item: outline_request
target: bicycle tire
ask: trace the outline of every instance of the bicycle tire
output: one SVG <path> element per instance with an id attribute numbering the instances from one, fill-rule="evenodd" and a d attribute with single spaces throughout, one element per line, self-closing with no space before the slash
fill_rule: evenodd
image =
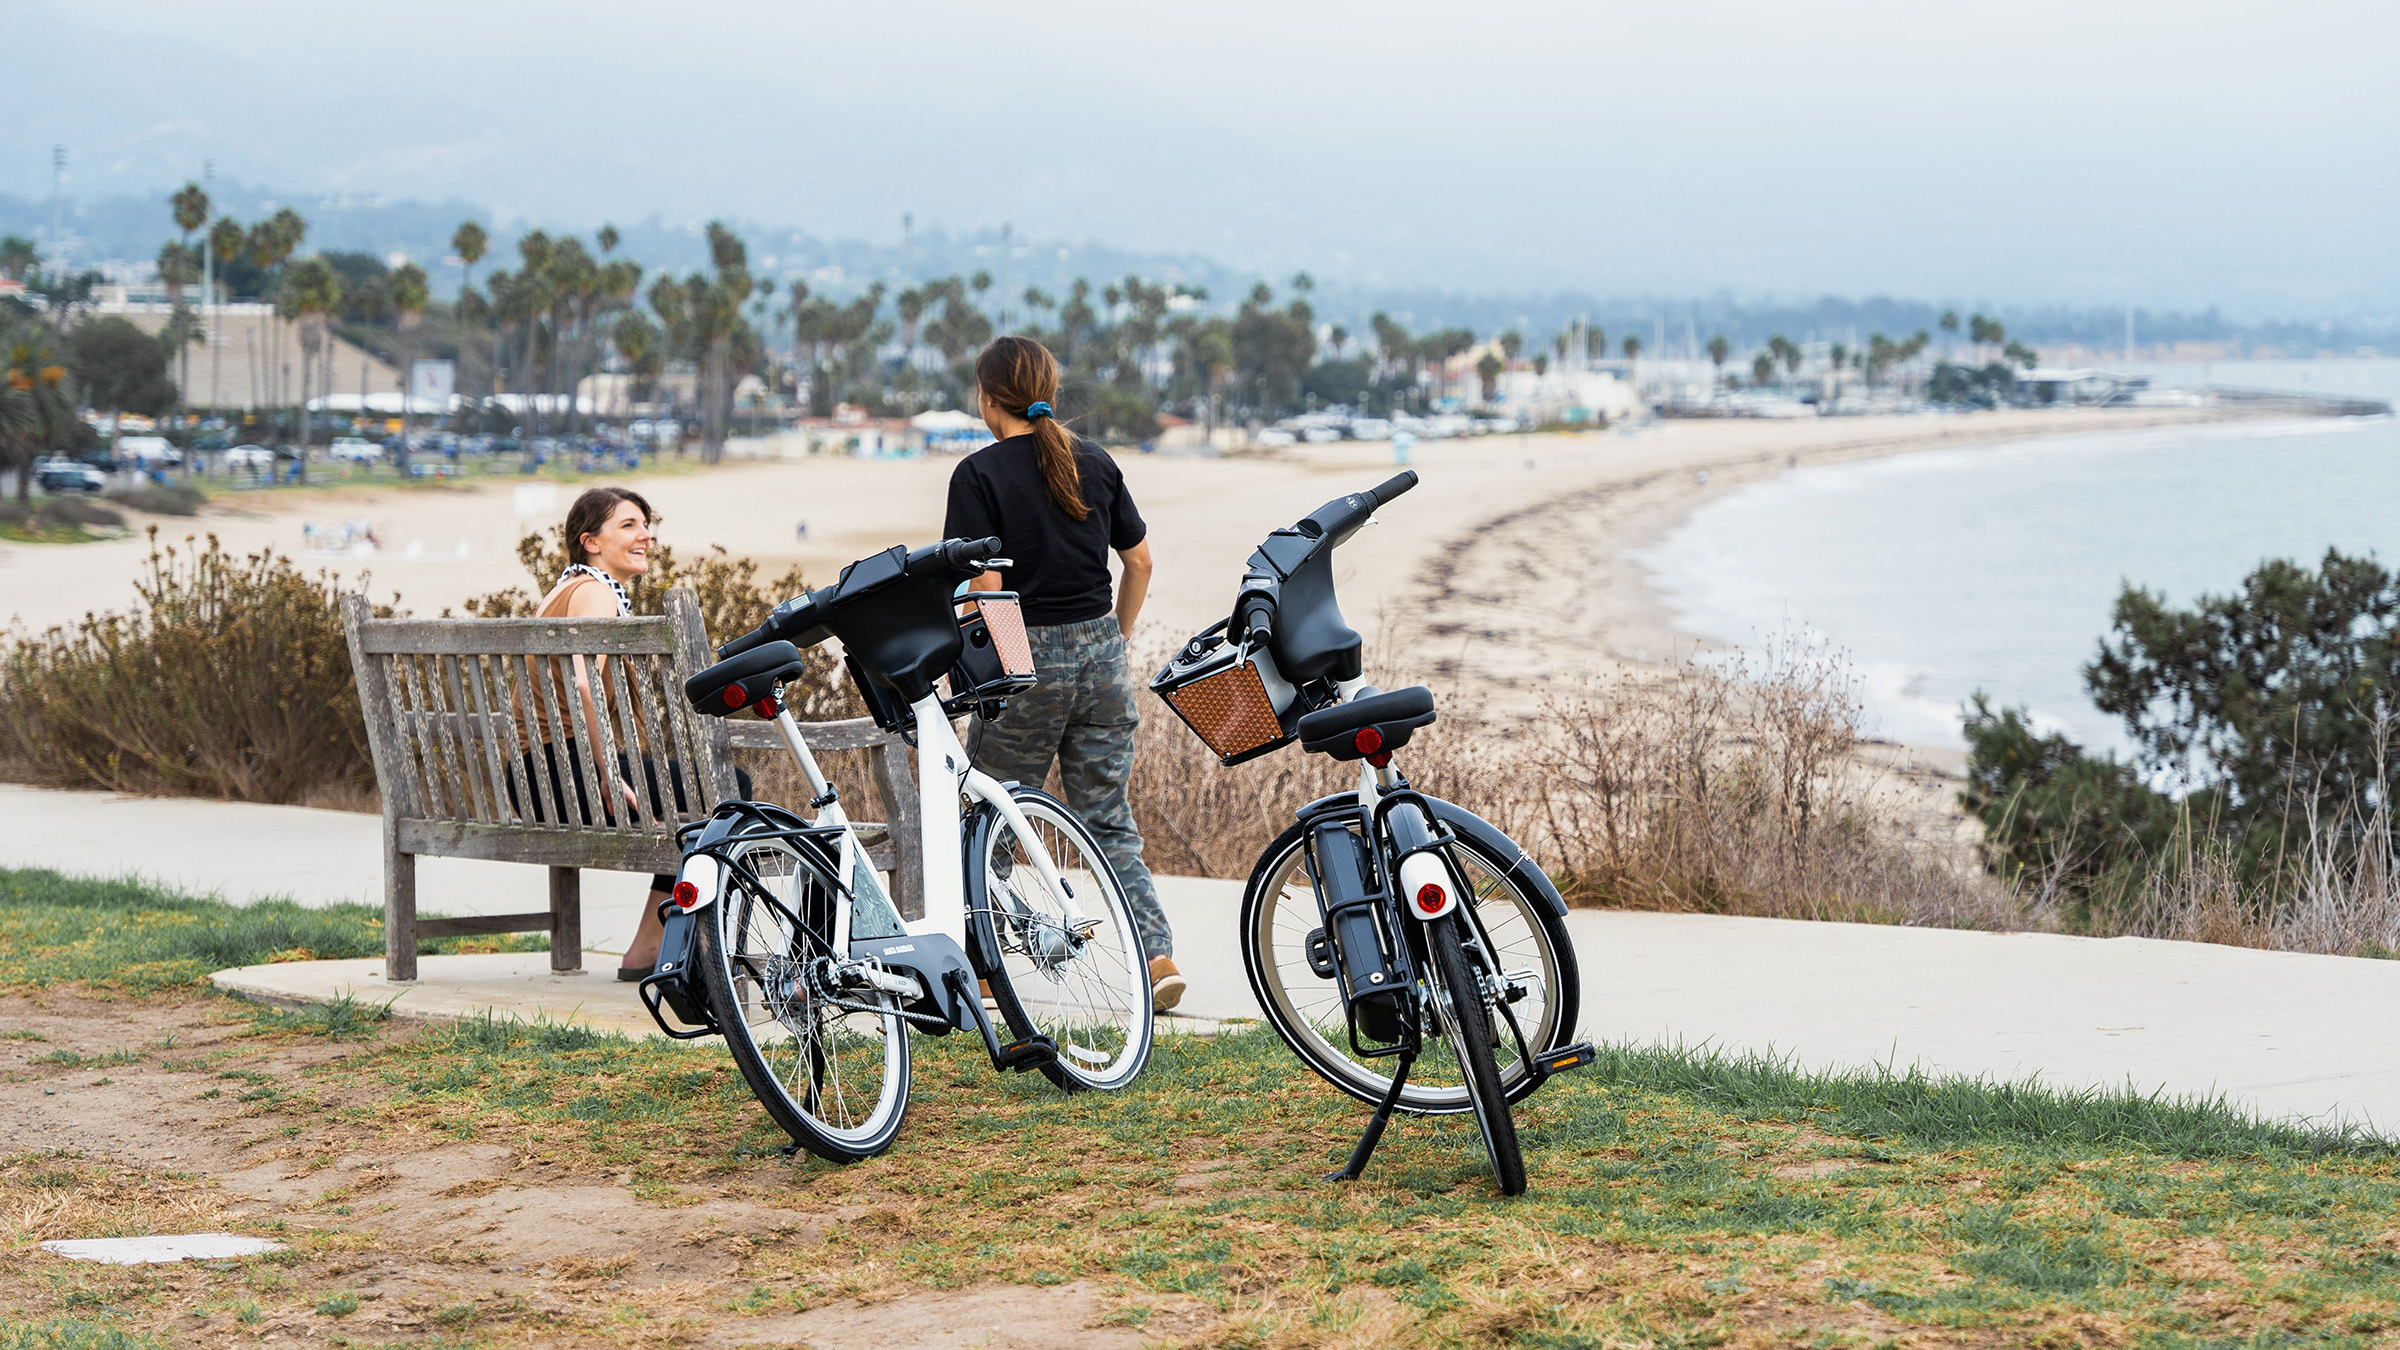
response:
<path id="1" fill-rule="evenodd" d="M 980 811 L 969 836 L 967 876 L 971 950 L 995 1005 L 1015 1039 L 1048 1034 L 1060 1055 L 1041 1072 L 1064 1091 L 1121 1089 L 1141 1073 L 1151 1049 L 1155 1023 L 1140 927 L 1121 884 L 1085 825 L 1062 803 L 1043 791 L 1019 785 L 1010 797 L 1037 832 L 1070 894 L 1051 896 L 998 812 Z M 1089 903 L 1084 887 L 1104 903 L 1102 923 L 1083 939 L 1068 933 L 1056 917 L 1066 909 L 1082 914 Z"/>
<path id="2" fill-rule="evenodd" d="M 1520 1196 L 1528 1184 L 1508 1097 L 1494 1055 L 1492 1025 L 1480 982 L 1462 944 L 1463 915 L 1453 913 L 1426 925 L 1427 946 L 1437 987 L 1443 1033 L 1462 1066 L 1472 1109 L 1494 1175 L 1503 1196 Z"/>
<path id="3" fill-rule="evenodd" d="M 1337 990 L 1311 972 L 1302 947 L 1307 933 L 1322 922 L 1301 858 L 1311 824 L 1302 821 L 1286 829 L 1262 853 L 1246 884 L 1239 930 L 1245 968 L 1255 999 L 1280 1038 L 1312 1071 L 1351 1097 L 1373 1106 L 1389 1091 L 1391 1059 L 1361 1060 L 1349 1050 Z M 1530 877 L 1516 877 L 1505 854 L 1462 831 L 1459 843 L 1469 893 L 1506 969 L 1526 960 L 1543 976 L 1539 993 L 1513 1008 L 1531 1053 L 1573 1040 L 1580 1006 L 1580 977 L 1565 925 Z M 1444 1065 L 1420 1061 L 1397 1106 L 1410 1114 L 1449 1114 L 1471 1109 L 1462 1083 L 1437 1087 L 1435 1079 Z M 1500 1069 L 1511 1103 L 1532 1094 L 1542 1081 L 1514 1059 L 1515 1043 L 1504 1034 L 1503 1046 L 1512 1059 Z"/>
<path id="4" fill-rule="evenodd" d="M 798 1146 L 825 1160 L 847 1164 L 875 1156 L 892 1146 L 905 1115 L 911 1071 L 907 1026 L 890 995 L 847 991 L 844 1002 L 881 1004 L 890 1010 L 877 1015 L 831 1008 L 808 987 L 807 962 L 825 946 L 833 906 L 841 901 L 830 868 L 813 847 L 805 851 L 782 839 L 733 844 L 731 857 L 768 884 L 784 883 L 780 910 L 732 879 L 697 932 L 697 957 L 709 1004 L 731 1055 L 763 1108 Z M 855 1111 L 841 1076 L 844 1065 L 856 1067 L 856 1077 L 872 1076 L 872 1102 Z M 795 932 L 794 918 L 811 931 Z"/>

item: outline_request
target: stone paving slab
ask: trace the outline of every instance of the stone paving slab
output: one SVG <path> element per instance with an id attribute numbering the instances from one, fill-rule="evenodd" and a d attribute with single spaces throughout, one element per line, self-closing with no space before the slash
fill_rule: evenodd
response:
<path id="1" fill-rule="evenodd" d="M 219 989 L 280 1007 L 302 1007 L 349 998 L 363 1004 L 388 1005 L 393 1017 L 447 1021 L 480 1016 L 581 1025 L 631 1035 L 662 1036 L 638 997 L 636 984 L 618 980 L 608 968 L 564 974 L 550 970 L 547 952 L 423 956 L 419 963 L 419 980 L 395 983 L 384 978 L 381 958 L 285 962 L 219 971 L 210 978 Z M 1158 1020 L 1159 1034 L 1214 1034 L 1230 1024 L 1212 1018 L 1177 1015 Z"/>
<path id="2" fill-rule="evenodd" d="M 2389 1053 L 2392 1026 L 2400 1020 L 2400 962 L 2256 951 L 2191 943 L 1972 932 L 1709 916 L 1577 911 L 1568 917 L 1585 987 L 1580 1034 L 1595 1040 L 1777 1052 L 1811 1068 L 1888 1067 L 2076 1088 L 2128 1086 L 2172 1096 L 2219 1095 L 2263 1115 L 2400 1130 L 2400 1062 Z M 0 864 L 104 875 L 125 870 L 244 903 L 275 893 L 315 905 L 379 894 L 379 821 L 352 813 L 0 787 Z M 1194 1023 L 1257 1017 L 1236 947 L 1239 882 L 1162 877 L 1161 893 L 1191 987 L 1182 1009 Z M 486 962 L 495 973 L 468 996 L 519 1015 L 572 1015 L 635 1031 L 649 1020 L 602 956 L 591 974 L 552 980 L 543 953 L 512 957 L 427 957 L 423 963 Z M 419 866 L 425 908 L 456 914 L 519 912 L 544 907 L 541 868 L 428 859 Z M 225 975 L 253 982 L 263 998 L 392 997 L 372 961 L 293 964 Z M 586 933 L 600 952 L 621 950 L 646 891 L 643 877 L 588 872 Z M 398 1012 L 438 1003 L 430 979 L 402 997 Z M 303 981 L 298 965 L 346 968 Z"/>

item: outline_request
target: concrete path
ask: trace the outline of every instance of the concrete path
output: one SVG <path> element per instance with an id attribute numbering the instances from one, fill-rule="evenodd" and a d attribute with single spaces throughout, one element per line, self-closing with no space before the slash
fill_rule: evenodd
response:
<path id="1" fill-rule="evenodd" d="M 1585 985 L 1581 1033 L 1595 1040 L 1670 1043 L 1788 1054 L 1809 1067 L 1916 1066 L 1933 1073 L 2183 1094 L 2218 1094 L 2269 1117 L 2362 1122 L 2400 1133 L 2400 1063 L 2389 1053 L 2390 1027 L 2400 1020 L 2400 962 L 2261 952 L 2191 943 L 1971 932 L 1702 916 L 1576 911 L 1569 918 Z M 380 890 L 376 819 L 344 813 L 0 787 L 0 863 L 106 876 L 129 871 L 240 903 L 282 893 L 307 904 L 373 900 Z M 1160 888 L 1192 986 L 1182 1011 L 1196 1023 L 1257 1016 L 1235 945 L 1239 883 L 1167 877 Z M 593 974 L 554 981 L 534 958 L 426 958 L 429 976 L 440 962 L 482 962 L 457 978 L 492 982 L 489 1005 L 647 1021 L 598 956 Z M 537 868 L 427 859 L 418 871 L 423 907 L 456 915 L 540 909 L 544 876 Z M 645 893 L 643 878 L 594 872 L 586 880 L 587 932 L 598 952 L 620 951 Z M 307 963 L 332 969 L 303 980 L 297 968 L 258 967 L 237 976 L 262 993 L 358 976 L 350 987 L 366 998 L 380 975 L 371 962 Z M 402 997 L 431 1004 L 431 987 Z"/>

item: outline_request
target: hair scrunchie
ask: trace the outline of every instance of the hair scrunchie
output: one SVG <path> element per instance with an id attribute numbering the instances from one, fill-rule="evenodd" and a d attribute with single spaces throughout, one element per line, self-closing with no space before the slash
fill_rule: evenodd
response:
<path id="1" fill-rule="evenodd" d="M 1028 406 L 1025 416 L 1030 421 L 1053 416 L 1052 406 L 1047 401 L 1036 401 Z"/>

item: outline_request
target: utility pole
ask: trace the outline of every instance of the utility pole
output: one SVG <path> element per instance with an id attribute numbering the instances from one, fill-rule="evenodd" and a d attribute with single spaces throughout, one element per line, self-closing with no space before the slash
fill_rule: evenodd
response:
<path id="1" fill-rule="evenodd" d="M 210 195 L 209 218 L 201 223 L 204 262 L 203 299 L 205 341 L 211 347 L 210 406 L 215 407 L 218 392 L 217 383 L 216 353 L 219 340 L 219 320 L 216 310 L 213 285 L 213 229 L 214 206 L 213 197 L 213 159 L 204 161 L 203 191 Z"/>
<path id="2" fill-rule="evenodd" d="M 1009 288 L 1011 284 L 1013 248 L 1013 224 L 1004 223 L 1001 234 L 1002 242 L 1001 248 L 998 314 L 999 318 L 998 329 L 1003 335 L 1009 331 L 1007 323 Z"/>
<path id="3" fill-rule="evenodd" d="M 63 144 L 54 144 L 53 151 L 54 185 L 53 196 L 53 217 L 51 235 L 51 262 L 54 269 L 61 268 L 60 246 L 63 214 L 63 178 L 67 165 L 67 147 Z"/>

